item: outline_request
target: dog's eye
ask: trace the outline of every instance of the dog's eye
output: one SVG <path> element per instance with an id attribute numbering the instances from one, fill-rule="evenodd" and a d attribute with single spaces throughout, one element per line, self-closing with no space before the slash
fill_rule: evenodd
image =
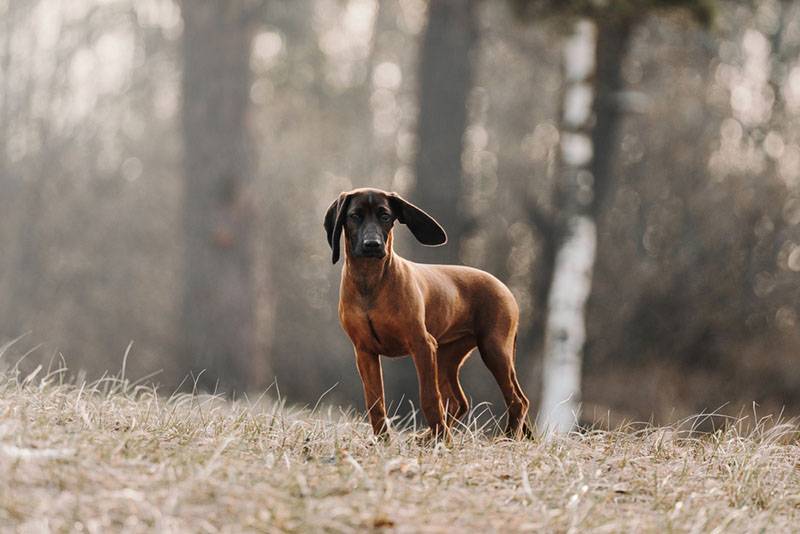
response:
<path id="1" fill-rule="evenodd" d="M 380 215 L 380 217 L 381 221 L 386 222 L 390 222 L 392 218 L 390 214 L 386 212 L 385 212 Z"/>
<path id="2" fill-rule="evenodd" d="M 357 213 L 352 213 L 350 214 L 349 215 L 350 219 L 357 222 L 361 220 L 361 215 Z"/>

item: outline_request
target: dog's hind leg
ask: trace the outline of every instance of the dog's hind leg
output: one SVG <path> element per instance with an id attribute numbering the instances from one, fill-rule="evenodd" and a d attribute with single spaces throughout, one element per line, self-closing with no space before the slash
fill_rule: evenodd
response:
<path id="1" fill-rule="evenodd" d="M 478 346 L 482 359 L 497 381 L 505 400 L 507 407 L 508 422 L 505 432 L 509 437 L 518 439 L 531 432 L 526 422 L 529 405 L 529 401 L 523 392 L 517 379 L 514 367 L 514 354 L 515 350 L 513 336 L 505 336 L 488 335 L 478 339 Z"/>
<path id="2" fill-rule="evenodd" d="M 469 403 L 459 381 L 459 373 L 461 366 L 469 354 L 476 346 L 475 340 L 466 338 L 438 346 L 437 355 L 438 376 L 441 394 L 445 403 L 450 421 L 448 422 L 451 426 L 465 415 L 469 409 Z"/>

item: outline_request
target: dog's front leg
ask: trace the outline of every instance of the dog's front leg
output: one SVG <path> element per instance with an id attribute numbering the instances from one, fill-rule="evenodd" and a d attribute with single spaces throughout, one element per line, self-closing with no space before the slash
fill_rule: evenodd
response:
<path id="1" fill-rule="evenodd" d="M 379 355 L 366 352 L 356 349 L 356 358 L 358 370 L 362 380 L 364 391 L 366 406 L 371 424 L 375 435 L 378 436 L 386 436 L 388 431 L 388 422 L 386 416 L 384 397 L 384 389 L 381 364 Z"/>
<path id="2" fill-rule="evenodd" d="M 443 405 L 438 383 L 436 356 L 437 344 L 435 338 L 426 332 L 424 338 L 418 341 L 412 348 L 412 356 L 418 376 L 421 408 L 426 419 L 429 424 L 434 437 L 449 439 L 449 431 L 445 423 Z"/>

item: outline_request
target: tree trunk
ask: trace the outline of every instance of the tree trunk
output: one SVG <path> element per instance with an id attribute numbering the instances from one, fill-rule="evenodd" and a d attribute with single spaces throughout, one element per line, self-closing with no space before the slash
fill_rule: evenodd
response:
<path id="1" fill-rule="evenodd" d="M 427 23 L 420 46 L 418 70 L 418 93 L 417 150 L 415 164 L 416 183 L 409 196 L 416 203 L 440 222 L 448 234 L 448 242 L 444 247 L 434 248 L 415 246 L 411 259 L 418 262 L 459 264 L 459 243 L 466 229 L 462 198 L 463 194 L 461 159 L 464 133 L 467 125 L 467 101 L 473 78 L 472 51 L 476 48 L 478 33 L 476 14 L 477 0 L 431 0 L 428 4 Z M 386 387 L 389 397 L 418 400 L 418 383 L 416 371 L 410 361 L 386 360 Z M 405 415 L 409 403 L 406 399 L 399 406 L 399 415 Z"/>
<path id="2" fill-rule="evenodd" d="M 182 112 L 185 162 L 183 221 L 185 236 L 184 264 L 185 274 L 182 312 L 183 346 L 185 359 L 195 374 L 202 372 L 199 384 L 211 390 L 219 384 L 226 388 L 241 390 L 263 382 L 266 370 L 262 360 L 267 356 L 255 354 L 255 297 L 250 220 L 246 189 L 251 178 L 247 126 L 250 77 L 249 64 L 252 32 L 245 17 L 242 1 L 219 2 L 212 0 L 183 2 L 183 103 Z"/>
<path id="3" fill-rule="evenodd" d="M 625 105 L 621 98 L 625 85 L 622 68 L 634 28 L 638 21 L 635 14 L 632 18 L 625 18 L 615 21 L 607 21 L 600 28 L 597 37 L 595 86 L 594 123 L 591 133 L 594 155 L 591 166 L 594 183 L 591 211 L 596 216 L 601 212 L 605 199 L 611 195 L 616 184 L 612 171 L 612 165 L 618 153 L 618 138 Z"/>
<path id="4" fill-rule="evenodd" d="M 416 183 L 411 199 L 436 217 L 447 231 L 449 243 L 443 249 L 421 250 L 414 259 L 439 263 L 459 263 L 460 241 L 468 229 L 464 211 L 461 156 L 463 149 L 463 139 L 468 120 L 467 103 L 473 77 L 473 64 L 472 57 L 478 41 L 478 25 L 476 15 L 477 0 L 431 0 L 429 4 L 428 21 L 421 47 L 419 65 L 419 115 L 417 127 Z"/>
<path id="5" fill-rule="evenodd" d="M 578 420 L 580 405 L 582 354 L 586 338 L 585 315 L 586 304 L 591 288 L 592 273 L 596 254 L 596 225 L 592 217 L 584 215 L 574 215 L 569 220 L 567 230 L 557 253 L 552 283 L 548 299 L 548 315 L 545 327 L 545 339 L 542 400 L 537 425 L 544 433 L 570 431 Z"/>
<path id="6" fill-rule="evenodd" d="M 7 5 L 6 12 L 3 19 L 2 54 L 0 58 L 0 71 L 2 78 L 2 85 L 0 89 L 0 211 L 5 214 L 4 220 L 8 221 L 11 213 L 13 204 L 11 200 L 16 198 L 7 158 L 10 129 L 9 120 L 11 116 L 10 107 L 11 102 L 10 93 L 11 48 L 13 32 L 15 27 L 15 2 L 11 1 Z M 5 252 L 0 259 L 0 294 L 5 295 L 4 301 L 0 307 L 0 344 L 20 334 L 16 327 L 17 318 L 19 310 L 14 310 L 9 296 L 15 288 L 11 274 L 14 263 L 9 257 L 9 253 Z M 4 228 L 0 229 L 0 242 L 5 250 L 9 250 L 6 244 L 10 239 L 12 234 L 8 231 L 6 222 Z"/>
<path id="7" fill-rule="evenodd" d="M 571 431 L 579 420 L 583 351 L 586 340 L 586 308 L 590 293 L 597 246 L 597 229 L 596 220 L 602 201 L 613 184 L 610 167 L 614 157 L 620 114 L 617 96 L 622 86 L 621 65 L 632 28 L 632 21 L 628 20 L 613 24 L 607 21 L 598 29 L 593 22 L 582 20 L 576 23 L 574 33 L 566 44 L 564 52 L 564 93 L 561 118 L 560 173 L 558 189 L 562 233 L 556 246 L 555 261 L 548 299 L 548 314 L 545 324 L 542 401 L 537 421 L 538 428 L 546 434 Z"/>
<path id="8" fill-rule="evenodd" d="M 7 160 L 7 150 L 8 142 L 10 110 L 10 77 L 12 37 L 15 23 L 15 3 L 10 1 L 7 5 L 6 12 L 4 18 L 4 24 L 2 56 L 0 56 L 0 71 L 2 74 L 2 89 L 0 89 L 0 180 L 5 183 L 8 179 L 6 173 L 8 169 Z"/>
<path id="9" fill-rule="evenodd" d="M 518 353 L 529 353 L 538 354 L 542 352 L 544 345 L 544 337 L 548 306 L 547 302 L 552 285 L 558 247 L 553 225 L 549 225 L 545 229 L 539 228 L 541 243 L 537 261 L 533 267 L 533 277 L 531 285 L 531 294 L 533 298 L 533 313 L 529 335 L 520 339 Z M 538 390 L 538 376 L 535 382 L 532 377 L 526 390 Z"/>

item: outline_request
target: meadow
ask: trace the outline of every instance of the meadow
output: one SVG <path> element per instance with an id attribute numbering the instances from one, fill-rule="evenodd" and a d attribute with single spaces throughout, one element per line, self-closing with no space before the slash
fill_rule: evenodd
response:
<path id="1" fill-rule="evenodd" d="M 39 369 L 25 376 L 13 368 L 0 375 L 0 532 L 357 532 L 382 530 L 400 532 L 772 532 L 792 530 L 800 517 L 800 450 L 797 424 L 768 417 L 715 418 L 720 429 L 708 434 L 694 430 L 711 416 L 699 416 L 664 428 L 632 423 L 614 430 L 587 430 L 547 439 L 510 441 L 497 437 L 495 422 L 479 425 L 474 417 L 454 433 L 453 443 L 422 443 L 410 420 L 386 442 L 375 440 L 360 413 L 331 406 L 291 407 L 270 395 L 229 401 L 219 396 L 186 393 L 164 394 L 153 387 L 128 380 L 121 374 L 89 383 L 67 378 L 67 371 Z"/>

